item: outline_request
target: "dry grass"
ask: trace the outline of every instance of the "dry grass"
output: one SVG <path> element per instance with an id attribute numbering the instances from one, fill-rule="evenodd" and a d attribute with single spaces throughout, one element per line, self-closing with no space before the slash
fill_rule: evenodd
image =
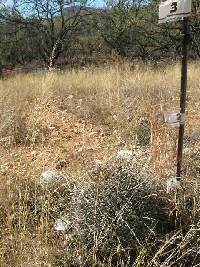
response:
<path id="1" fill-rule="evenodd" d="M 0 188 L 1 192 L 0 203 L 0 218 L 1 222 L 0 245 L 0 266 L 24 267 L 49 266 L 70 266 L 68 253 L 63 249 L 63 236 L 57 234 L 53 228 L 54 215 L 49 216 L 54 193 L 45 190 L 38 186 L 38 179 L 43 171 L 51 169 L 60 169 L 78 184 L 88 176 L 88 171 L 95 168 L 97 160 L 106 161 L 112 160 L 114 154 L 121 149 L 128 149 L 133 150 L 138 147 L 147 154 L 148 170 L 154 177 L 165 181 L 175 173 L 175 162 L 177 130 L 173 128 L 167 128 L 162 122 L 162 111 L 167 110 L 179 110 L 180 65 L 175 65 L 154 69 L 140 65 L 132 66 L 126 64 L 101 68 L 47 73 L 19 75 L 0 81 L 0 147 L 1 151 L 0 166 Z M 199 151 L 200 137 L 200 93 L 199 89 L 200 79 L 199 73 L 200 69 L 199 64 L 191 63 L 189 69 L 185 148 L 184 174 L 186 185 L 194 184 L 191 191 L 195 191 L 200 175 L 199 165 L 200 161 Z M 148 252 L 148 248 L 143 248 L 135 266 L 148 266 L 143 261 Z M 103 179 L 108 179 L 107 175 L 101 170 L 97 175 Z M 165 243 L 152 260 L 155 264 L 157 255 L 165 249 Z M 94 181 L 97 177 L 93 175 Z"/>

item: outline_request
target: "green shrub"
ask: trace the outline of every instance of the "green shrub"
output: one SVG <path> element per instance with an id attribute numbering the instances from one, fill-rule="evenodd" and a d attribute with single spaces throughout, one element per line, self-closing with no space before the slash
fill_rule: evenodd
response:
<path id="1" fill-rule="evenodd" d="M 147 242 L 157 240 L 159 235 L 166 233 L 173 229 L 174 225 L 173 218 L 170 217 L 170 201 L 164 195 L 164 191 L 158 191 L 158 188 L 148 179 L 139 177 L 131 171 L 126 169 L 121 168 L 120 171 L 104 183 L 98 186 L 92 185 L 82 191 L 77 193 L 74 198 L 72 203 L 74 211 L 75 220 L 78 224 L 80 229 L 79 236 L 80 240 L 90 249 L 95 250 L 100 257 L 121 253 L 128 258 L 131 254 L 134 258 L 141 247 Z"/>

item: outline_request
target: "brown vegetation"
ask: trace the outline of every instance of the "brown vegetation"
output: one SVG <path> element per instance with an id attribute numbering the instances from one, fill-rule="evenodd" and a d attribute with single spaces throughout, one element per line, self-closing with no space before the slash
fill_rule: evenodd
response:
<path id="1" fill-rule="evenodd" d="M 63 236 L 57 233 L 53 228 L 54 218 L 49 215 L 52 208 L 54 193 L 38 186 L 38 182 L 42 172 L 48 170 L 59 170 L 69 177 L 70 183 L 70 191 L 74 183 L 78 186 L 82 183 L 109 179 L 110 175 L 106 167 L 98 168 L 99 162 L 113 162 L 117 151 L 124 149 L 134 151 L 141 150 L 145 156 L 143 160 L 139 157 L 136 165 L 139 172 L 145 171 L 153 178 L 155 183 L 162 180 L 162 185 L 175 174 L 175 156 L 177 128 L 167 128 L 162 122 L 162 112 L 166 110 L 171 111 L 179 109 L 179 102 L 180 65 L 174 65 L 164 68 L 154 69 L 140 65 L 132 66 L 124 63 L 123 65 L 107 66 L 100 68 L 69 71 L 19 75 L 0 81 L 0 148 L 1 152 L 0 165 L 0 187 L 1 191 L 0 202 L 0 218 L 1 222 L 0 245 L 0 266 L 27 266 L 69 266 L 69 256 L 63 246 Z M 199 208 L 198 197 L 198 186 L 200 173 L 199 166 L 200 126 L 199 121 L 200 96 L 199 87 L 200 82 L 199 65 L 192 63 L 189 68 L 188 95 L 184 157 L 184 182 L 185 190 L 183 203 L 182 194 L 176 208 L 172 205 L 172 214 L 178 206 L 183 217 L 188 219 L 186 209 L 190 206 L 193 215 L 188 222 L 192 224 Z M 153 264 L 148 266 L 158 266 L 158 256 L 165 252 L 166 245 L 176 239 L 178 234 L 174 233 L 170 239 L 160 247 L 155 255 L 148 261 Z M 136 266 L 147 266 L 143 261 L 147 258 L 148 246 L 142 250 Z M 77 258 L 84 255 L 84 247 L 79 247 L 79 254 Z M 167 264 L 161 266 L 180 266 Z"/>

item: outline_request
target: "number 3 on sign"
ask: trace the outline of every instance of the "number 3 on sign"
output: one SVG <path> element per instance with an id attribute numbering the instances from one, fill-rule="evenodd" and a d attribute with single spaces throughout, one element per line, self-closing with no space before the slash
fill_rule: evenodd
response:
<path id="1" fill-rule="evenodd" d="M 170 13 L 173 13 L 177 11 L 177 2 L 172 2 L 171 6 Z"/>
<path id="2" fill-rule="evenodd" d="M 169 21 L 173 21 L 179 19 L 183 19 L 181 18 L 190 16 L 191 12 L 191 4 L 192 0 L 159 0 L 161 1 L 159 7 L 159 23 L 161 23 Z"/>

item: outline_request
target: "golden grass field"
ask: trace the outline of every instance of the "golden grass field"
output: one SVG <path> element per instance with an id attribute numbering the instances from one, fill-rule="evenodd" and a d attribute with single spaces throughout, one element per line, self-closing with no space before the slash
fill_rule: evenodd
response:
<path id="1" fill-rule="evenodd" d="M 118 65 L 59 72 L 22 74 L 4 78 L 0 82 L 0 193 L 0 267 L 70 266 L 69 260 L 65 254 L 63 246 L 63 235 L 54 231 L 53 222 L 46 211 L 52 202 L 48 194 L 44 196 L 37 187 L 37 181 L 43 171 L 59 169 L 78 183 L 87 178 L 88 172 L 95 167 L 98 161 L 110 161 L 119 150 L 133 150 L 139 147 L 148 155 L 148 169 L 154 179 L 165 183 L 169 178 L 175 176 L 177 129 L 166 127 L 161 119 L 163 111 L 179 111 L 180 65 L 176 64 L 155 69 L 149 66 L 124 64 Z M 194 192 L 199 181 L 200 169 L 200 65 L 196 63 L 189 63 L 184 158 L 184 183 Z M 37 219 L 37 212 L 31 211 L 27 204 L 29 199 L 33 201 L 38 198 L 44 206 L 41 211 L 41 217 Z M 93 177 L 94 182 L 107 179 L 106 174 L 101 173 L 99 177 Z M 141 261 L 137 266 L 148 266 Z"/>

